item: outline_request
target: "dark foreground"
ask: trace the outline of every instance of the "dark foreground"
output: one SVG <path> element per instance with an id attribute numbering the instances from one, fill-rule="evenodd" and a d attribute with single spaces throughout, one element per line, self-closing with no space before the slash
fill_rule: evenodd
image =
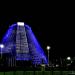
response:
<path id="1" fill-rule="evenodd" d="M 75 70 L 71 70 L 67 69 L 66 70 L 62 69 L 52 68 L 45 68 L 43 67 L 37 68 L 33 67 L 35 68 L 29 67 L 19 67 L 13 68 L 15 67 L 12 68 L 8 67 L 10 68 L 5 67 L 7 68 L 1 68 L 0 66 L 0 75 L 75 75 Z"/>
<path id="2" fill-rule="evenodd" d="M 8 71 L 6 72 L 0 72 L 0 75 L 75 75 L 75 71 Z"/>

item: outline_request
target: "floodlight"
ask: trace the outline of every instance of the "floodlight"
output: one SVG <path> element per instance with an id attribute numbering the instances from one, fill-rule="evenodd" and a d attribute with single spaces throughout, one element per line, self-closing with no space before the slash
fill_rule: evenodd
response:
<path id="1" fill-rule="evenodd" d="M 24 22 L 17 22 L 17 25 L 20 26 L 24 26 Z"/>

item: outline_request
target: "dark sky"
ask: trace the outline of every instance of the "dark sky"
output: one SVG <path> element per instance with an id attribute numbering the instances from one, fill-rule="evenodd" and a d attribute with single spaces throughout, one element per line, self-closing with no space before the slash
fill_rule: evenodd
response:
<path id="1" fill-rule="evenodd" d="M 75 29 L 73 25 L 73 20 L 70 18 L 72 17 L 67 14 L 65 14 L 59 13 L 61 14 L 57 13 L 55 14 L 53 13 L 49 14 L 43 15 L 42 14 L 38 16 L 39 15 L 34 16 L 36 15 L 32 16 L 33 15 L 25 16 L 27 15 L 18 16 L 0 16 L 0 42 L 4 34 L 11 24 L 12 24 L 18 21 L 22 21 L 29 25 L 32 29 L 32 30 L 34 33 L 41 46 L 45 51 L 47 54 L 46 47 L 48 45 L 52 46 L 51 47 L 50 54 L 52 56 L 70 56 L 68 55 L 74 56 L 75 54 Z"/>

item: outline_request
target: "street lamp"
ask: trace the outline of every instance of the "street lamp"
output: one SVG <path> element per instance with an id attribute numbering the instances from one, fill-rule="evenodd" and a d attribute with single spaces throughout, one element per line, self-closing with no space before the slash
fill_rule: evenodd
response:
<path id="1" fill-rule="evenodd" d="M 46 48 L 48 52 L 48 68 L 49 66 L 49 51 L 51 48 L 52 47 L 48 46 Z"/>
<path id="2" fill-rule="evenodd" d="M 67 57 L 68 64 L 67 65 L 67 66 L 71 65 L 72 61 L 71 57 Z"/>
<path id="3" fill-rule="evenodd" d="M 2 57 L 2 50 L 4 47 L 4 45 L 2 44 L 0 44 L 1 54 L 1 59 Z"/>

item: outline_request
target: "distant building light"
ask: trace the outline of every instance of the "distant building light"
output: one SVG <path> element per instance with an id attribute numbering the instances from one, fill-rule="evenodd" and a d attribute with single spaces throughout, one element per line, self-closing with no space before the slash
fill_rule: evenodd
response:
<path id="1" fill-rule="evenodd" d="M 17 25 L 20 26 L 24 26 L 24 22 L 17 22 Z"/>
<path id="2" fill-rule="evenodd" d="M 70 66 L 72 64 L 67 64 L 67 66 Z"/>
<path id="3" fill-rule="evenodd" d="M 71 60 L 71 57 L 67 57 L 67 60 Z"/>
<path id="4" fill-rule="evenodd" d="M 56 67 L 59 67 L 58 63 L 57 65 L 56 63 Z"/>
<path id="5" fill-rule="evenodd" d="M 45 67 L 45 64 L 42 64 L 40 65 Z"/>
<path id="6" fill-rule="evenodd" d="M 0 44 L 0 48 L 4 48 L 4 45 L 2 44 Z"/>

